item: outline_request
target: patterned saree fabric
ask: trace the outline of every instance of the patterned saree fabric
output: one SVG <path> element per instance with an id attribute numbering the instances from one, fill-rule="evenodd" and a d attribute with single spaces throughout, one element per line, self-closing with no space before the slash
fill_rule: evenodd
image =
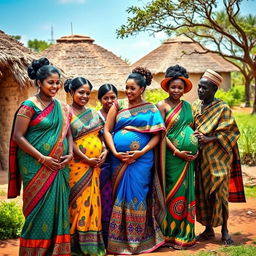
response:
<path id="1" fill-rule="evenodd" d="M 69 182 L 71 190 L 69 201 L 69 211 L 71 227 L 71 243 L 72 253 L 75 255 L 96 255 L 98 256 L 105 255 L 105 248 L 102 236 L 101 214 L 100 183 L 99 177 L 100 175 L 100 168 L 93 168 L 84 162 L 79 158 L 75 157 L 69 164 L 70 170 L 70 178 Z M 78 115 L 73 115 L 71 125 L 71 129 L 75 144 L 88 158 L 99 157 L 102 151 L 102 143 L 98 133 L 104 124 L 96 111 L 88 108 L 82 113 Z"/>
<path id="2" fill-rule="evenodd" d="M 113 175 L 113 193 L 114 205 L 109 225 L 108 250 L 110 254 L 135 254 L 153 251 L 164 243 L 164 237 L 161 230 L 164 224 L 165 214 L 164 198 L 160 184 L 161 177 L 154 167 L 154 150 L 150 150 L 131 164 L 125 164 L 113 156 L 111 164 Z M 145 103 L 128 109 L 128 101 L 120 100 L 116 105 L 118 112 L 113 133 L 113 138 L 116 150 L 119 152 L 138 150 L 142 149 L 149 141 L 152 135 L 159 132 L 164 133 L 165 130 L 163 121 L 159 111 L 153 104 Z"/>
<path id="3" fill-rule="evenodd" d="M 196 198 L 198 207 L 196 211 L 197 219 L 202 225 L 211 225 L 215 227 L 223 224 L 223 207 L 225 207 L 228 213 L 228 201 L 237 202 L 245 202 L 245 200 L 240 162 L 239 157 L 237 142 L 240 133 L 229 106 L 221 100 L 215 99 L 212 103 L 205 108 L 203 112 L 201 110 L 201 101 L 194 102 L 192 108 L 193 108 L 195 123 L 195 129 L 207 136 L 216 136 L 219 140 L 200 145 L 199 152 L 199 157 L 196 166 Z"/>
<path id="4" fill-rule="evenodd" d="M 41 164 L 34 158 L 19 148 L 11 137 L 10 162 L 9 196 L 12 197 L 19 195 L 19 191 L 13 189 L 14 184 L 18 184 L 20 174 L 23 182 L 23 212 L 25 216 L 25 222 L 22 231 L 20 241 L 20 256 L 27 255 L 71 255 L 70 244 L 68 209 L 68 203 L 69 187 L 68 183 L 69 175 L 69 171 L 67 167 L 61 170 L 50 170 L 45 166 Z M 71 119 L 70 107 L 65 104 L 55 100 L 47 107 L 43 111 L 38 108 L 38 103 L 36 97 L 24 101 L 14 117 L 21 116 L 30 119 L 28 130 L 25 136 L 29 143 L 44 155 L 59 159 L 63 155 L 67 155 L 68 147 L 66 137 L 67 132 Z"/>
<path id="5" fill-rule="evenodd" d="M 107 158 L 104 164 L 101 166 L 100 181 L 101 200 L 102 206 L 102 232 L 105 245 L 106 247 L 107 245 L 109 223 L 113 206 L 112 193 L 112 183 L 111 178 L 112 174 L 111 171 L 110 158 L 110 154 L 108 154 Z M 106 120 L 99 110 L 98 113 L 104 124 Z M 104 130 L 102 127 L 101 131 L 101 135 L 103 136 Z"/>
<path id="6" fill-rule="evenodd" d="M 195 244 L 195 234 L 194 230 L 195 214 L 194 176 L 194 162 L 187 162 L 180 158 L 173 156 L 173 152 L 167 148 L 166 151 L 166 193 L 167 215 L 167 223 L 165 231 L 166 239 L 167 242 L 183 247 L 188 247 Z M 192 155 L 197 152 L 198 144 L 197 138 L 192 134 L 194 132 L 190 126 L 193 122 L 192 112 L 190 104 L 185 101 L 181 101 L 177 106 L 169 110 L 165 118 L 165 122 L 167 131 L 167 137 L 179 151 L 190 151 Z"/>

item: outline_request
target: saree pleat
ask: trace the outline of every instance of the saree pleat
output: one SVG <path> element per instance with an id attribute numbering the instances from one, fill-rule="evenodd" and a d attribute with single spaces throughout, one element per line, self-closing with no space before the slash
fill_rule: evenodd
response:
<path id="1" fill-rule="evenodd" d="M 23 212 L 25 216 L 25 222 L 22 231 L 20 241 L 20 250 L 19 255 L 71 255 L 70 242 L 68 208 L 69 185 L 68 187 L 69 171 L 67 167 L 61 170 L 50 170 L 24 151 L 17 147 L 17 169 L 22 178 L 24 191 L 23 194 Z M 66 155 L 68 147 L 66 137 L 67 132 L 71 118 L 71 114 L 68 106 L 55 100 L 46 108 L 42 112 L 36 105 L 37 103 L 35 97 L 24 102 L 18 111 L 17 115 L 24 116 L 31 119 L 28 130 L 25 136 L 29 143 L 44 155 L 47 155 L 59 159 L 62 155 Z M 10 162 L 15 161 L 14 154 L 10 158 Z M 14 169 L 9 171 L 14 173 Z M 11 168 L 16 165 L 10 165 Z M 16 144 L 13 142 L 12 146 Z"/>
<path id="2" fill-rule="evenodd" d="M 214 101 L 201 112 L 201 101 L 197 101 L 193 103 L 193 109 L 195 121 L 195 128 L 206 136 L 216 136 L 219 140 L 200 145 L 199 150 L 199 155 L 196 167 L 196 199 L 198 207 L 196 209 L 197 221 L 204 225 L 211 225 L 214 227 L 219 226 L 223 224 L 223 209 L 228 213 L 228 201 L 237 202 L 245 202 L 241 168 L 237 142 L 240 133 L 231 111 L 227 104 L 218 99 L 214 99 Z"/>
<path id="3" fill-rule="evenodd" d="M 189 247 L 195 244 L 195 233 L 194 229 L 195 215 L 194 175 L 194 162 L 187 162 L 184 160 L 173 155 L 173 154 L 167 147 L 166 154 L 166 193 L 167 215 L 167 223 L 165 231 L 166 239 L 167 242 L 182 247 Z M 181 151 L 191 151 L 194 155 L 197 151 L 198 143 L 196 138 L 193 134 L 193 131 L 190 125 L 193 121 L 191 106 L 186 101 L 182 101 L 176 107 L 171 109 L 167 114 L 165 120 L 167 131 L 167 137 L 175 146 L 175 147 Z"/>
<path id="4" fill-rule="evenodd" d="M 113 156 L 111 162 L 113 185 L 113 194 L 114 204 L 109 225 L 108 246 L 108 252 L 112 254 L 135 254 L 153 251 L 164 243 L 164 237 L 161 230 L 163 228 L 165 215 L 164 200 L 161 188 L 159 175 L 154 167 L 154 151 L 150 150 L 133 163 L 128 165 L 123 163 L 118 159 Z M 160 132 L 164 132 L 165 128 L 159 111 L 153 104 L 147 103 L 131 108 L 124 107 L 125 101 L 118 101 L 119 110 L 116 119 L 113 138 L 117 152 L 123 152 L 142 149 L 149 141 L 152 133 Z"/>
<path id="5" fill-rule="evenodd" d="M 99 178 L 100 174 L 100 168 L 93 168 L 91 167 L 80 159 L 76 157 L 69 163 L 70 171 L 70 177 L 69 184 L 71 189 L 69 201 L 69 211 L 71 227 L 70 231 L 71 235 L 71 247 L 73 255 L 96 255 L 98 256 L 105 255 L 105 248 L 102 236 L 102 232 L 101 217 L 102 213 L 101 209 L 100 188 L 100 182 Z M 99 132 L 103 125 L 103 124 L 95 110 L 87 109 L 84 112 L 77 116 L 73 115 L 71 125 L 71 129 L 75 145 L 88 157 L 99 157 L 102 151 L 102 143 L 99 137 Z"/>

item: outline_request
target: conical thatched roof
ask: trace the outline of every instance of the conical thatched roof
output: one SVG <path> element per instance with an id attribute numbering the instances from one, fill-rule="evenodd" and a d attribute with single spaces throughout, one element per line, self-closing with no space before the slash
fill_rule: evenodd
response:
<path id="1" fill-rule="evenodd" d="M 194 42 L 189 38 L 182 36 L 166 40 L 163 44 L 136 62 L 132 65 L 133 67 L 138 66 L 144 66 L 148 68 L 153 74 L 164 73 L 168 67 L 173 65 L 178 64 L 185 67 L 189 73 L 204 73 L 206 69 L 210 69 L 214 70 L 218 72 L 226 72 L 239 71 L 236 67 L 224 59 L 219 55 L 214 53 L 210 53 L 202 54 L 199 53 L 189 54 L 195 51 L 199 52 L 203 52 L 204 50 L 199 44 Z"/>
<path id="2" fill-rule="evenodd" d="M 11 73 L 14 77 L 17 82 L 21 87 L 28 86 L 32 85 L 32 81 L 29 78 L 27 74 L 27 67 L 31 62 L 34 57 L 34 55 L 31 50 L 23 46 L 23 44 L 18 41 L 0 30 L 0 80 L 3 76 Z"/>
<path id="3" fill-rule="evenodd" d="M 88 79 L 92 82 L 94 90 L 98 90 L 99 86 L 105 83 L 111 83 L 117 86 L 118 90 L 124 90 L 125 81 L 128 75 L 131 71 L 131 68 L 122 59 L 111 52 L 96 44 L 94 44 L 94 39 L 87 36 L 79 35 L 71 35 L 69 36 L 64 36 L 57 40 L 57 43 L 53 45 L 41 53 L 42 55 L 46 57 L 64 70 L 66 75 L 70 77 L 82 76 Z"/>

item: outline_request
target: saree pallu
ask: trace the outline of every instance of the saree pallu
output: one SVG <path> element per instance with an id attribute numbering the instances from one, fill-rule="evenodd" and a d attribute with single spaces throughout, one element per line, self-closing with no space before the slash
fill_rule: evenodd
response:
<path id="1" fill-rule="evenodd" d="M 154 151 L 150 150 L 133 163 L 128 165 L 122 162 L 118 159 L 112 156 L 111 166 L 113 171 L 113 192 L 114 204 L 109 225 L 108 250 L 109 254 L 135 254 L 153 251 L 164 243 L 164 237 L 161 230 L 164 224 L 165 212 L 164 200 L 159 180 L 159 176 L 154 167 Z M 123 101 L 118 101 L 118 112 L 114 129 L 113 141 L 118 152 L 123 152 L 135 150 L 141 150 L 150 140 L 153 133 L 162 132 L 165 130 L 162 118 L 159 111 L 153 104 L 147 103 L 131 108 L 126 107 L 127 102 Z"/>
<path id="2" fill-rule="evenodd" d="M 11 137 L 9 194 L 10 198 L 15 196 L 12 186 L 19 180 L 19 175 L 21 175 L 23 183 L 23 212 L 25 216 L 25 222 L 21 234 L 19 256 L 30 255 L 37 256 L 48 255 L 71 255 L 70 242 L 68 208 L 69 184 L 68 186 L 69 173 L 68 166 L 61 170 L 50 170 L 45 166 L 41 164 L 34 158 L 18 147 Z M 38 103 L 36 97 L 32 97 L 21 105 L 15 116 L 19 115 L 31 119 L 25 137 L 30 144 L 43 154 L 58 159 L 63 155 L 67 155 L 68 147 L 66 136 L 71 118 L 70 108 L 65 104 L 55 100 L 47 107 L 42 111 L 37 107 Z M 17 196 L 20 191 L 15 191 Z"/>
<path id="3" fill-rule="evenodd" d="M 195 203 L 194 180 L 194 162 L 187 162 L 180 158 L 173 156 L 173 152 L 167 148 L 166 153 L 166 194 L 167 216 L 167 225 L 165 230 L 166 242 L 177 245 L 181 247 L 189 247 L 195 244 L 195 233 L 194 229 L 195 215 Z M 179 151 L 189 151 L 193 154 L 196 153 L 198 146 L 197 138 L 192 134 L 194 132 L 190 126 L 193 122 L 192 111 L 189 103 L 185 101 L 181 101 L 176 107 L 168 111 L 165 120 L 167 132 L 167 137 L 175 146 Z"/>
<path id="4" fill-rule="evenodd" d="M 99 178 L 100 174 L 100 168 L 93 168 L 84 162 L 79 158 L 75 157 L 69 164 L 70 170 L 70 177 L 69 184 L 71 189 L 69 201 L 69 211 L 71 227 L 70 229 L 71 239 L 71 246 L 72 254 L 77 255 L 96 255 L 98 256 L 105 255 L 105 248 L 102 236 L 102 232 L 101 217 L 102 213 L 101 209 L 100 188 L 100 182 Z M 77 116 L 73 115 L 71 126 L 71 131 L 76 145 L 88 158 L 99 157 L 102 151 L 102 143 L 99 137 L 99 132 L 103 125 L 103 124 L 95 110 L 87 109 L 85 111 Z"/>
<path id="5" fill-rule="evenodd" d="M 245 202 L 241 168 L 237 142 L 240 134 L 238 128 L 231 111 L 228 105 L 219 99 L 214 99 L 214 101 L 201 112 L 201 101 L 194 102 L 192 106 L 194 114 L 195 124 L 195 128 L 206 136 L 216 136 L 218 140 L 208 143 L 199 145 L 199 156 L 196 165 L 196 194 L 197 206 L 196 211 L 197 221 L 204 225 L 211 225 L 214 227 L 219 226 L 223 224 L 223 209 L 228 213 L 228 201 L 235 202 Z"/>
<path id="6" fill-rule="evenodd" d="M 105 162 L 101 167 L 100 180 L 101 201 L 102 207 L 102 233 L 105 245 L 107 247 L 108 234 L 109 224 L 110 219 L 113 206 L 112 191 L 112 182 L 111 180 L 112 174 L 110 162 L 111 160 L 109 154 L 108 155 Z M 106 120 L 99 110 L 98 113 L 104 124 Z M 101 133 L 102 137 L 104 133 L 104 129 L 102 128 L 100 133 Z"/>

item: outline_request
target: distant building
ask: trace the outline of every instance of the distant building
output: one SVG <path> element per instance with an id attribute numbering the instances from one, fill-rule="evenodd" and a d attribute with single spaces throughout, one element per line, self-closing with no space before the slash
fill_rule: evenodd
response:
<path id="1" fill-rule="evenodd" d="M 113 53 L 94 43 L 94 39 L 87 36 L 79 35 L 72 35 L 68 36 L 64 36 L 57 40 L 57 43 L 51 46 L 42 52 L 41 55 L 46 57 L 64 70 L 67 78 L 73 78 L 79 76 L 87 78 L 93 84 L 93 90 L 90 101 L 91 106 L 96 104 L 98 87 L 105 83 L 110 83 L 116 86 L 120 93 L 120 97 L 124 97 L 125 82 L 129 73 L 131 72 L 131 69 L 127 63 Z M 67 102 L 71 102 L 70 96 L 67 96 Z"/>
<path id="2" fill-rule="evenodd" d="M 164 42 L 159 47 L 155 49 L 139 60 L 132 64 L 132 67 L 141 66 L 147 67 L 151 71 L 153 75 L 153 88 L 161 88 L 160 83 L 164 77 L 166 69 L 171 66 L 178 64 L 186 68 L 189 74 L 191 80 L 193 84 L 193 89 L 189 93 L 185 95 L 185 99 L 189 100 L 190 102 L 194 101 L 197 97 L 197 85 L 200 78 L 207 68 L 211 69 L 219 73 L 224 77 L 224 81 L 221 87 L 225 90 L 229 89 L 231 85 L 231 77 L 230 72 L 234 71 L 238 71 L 237 67 L 236 67 L 227 61 L 219 55 L 215 53 L 211 53 L 199 54 L 205 50 L 197 43 L 194 43 L 191 39 L 183 36 L 169 39 Z M 200 53 L 191 53 L 196 51 Z"/>

